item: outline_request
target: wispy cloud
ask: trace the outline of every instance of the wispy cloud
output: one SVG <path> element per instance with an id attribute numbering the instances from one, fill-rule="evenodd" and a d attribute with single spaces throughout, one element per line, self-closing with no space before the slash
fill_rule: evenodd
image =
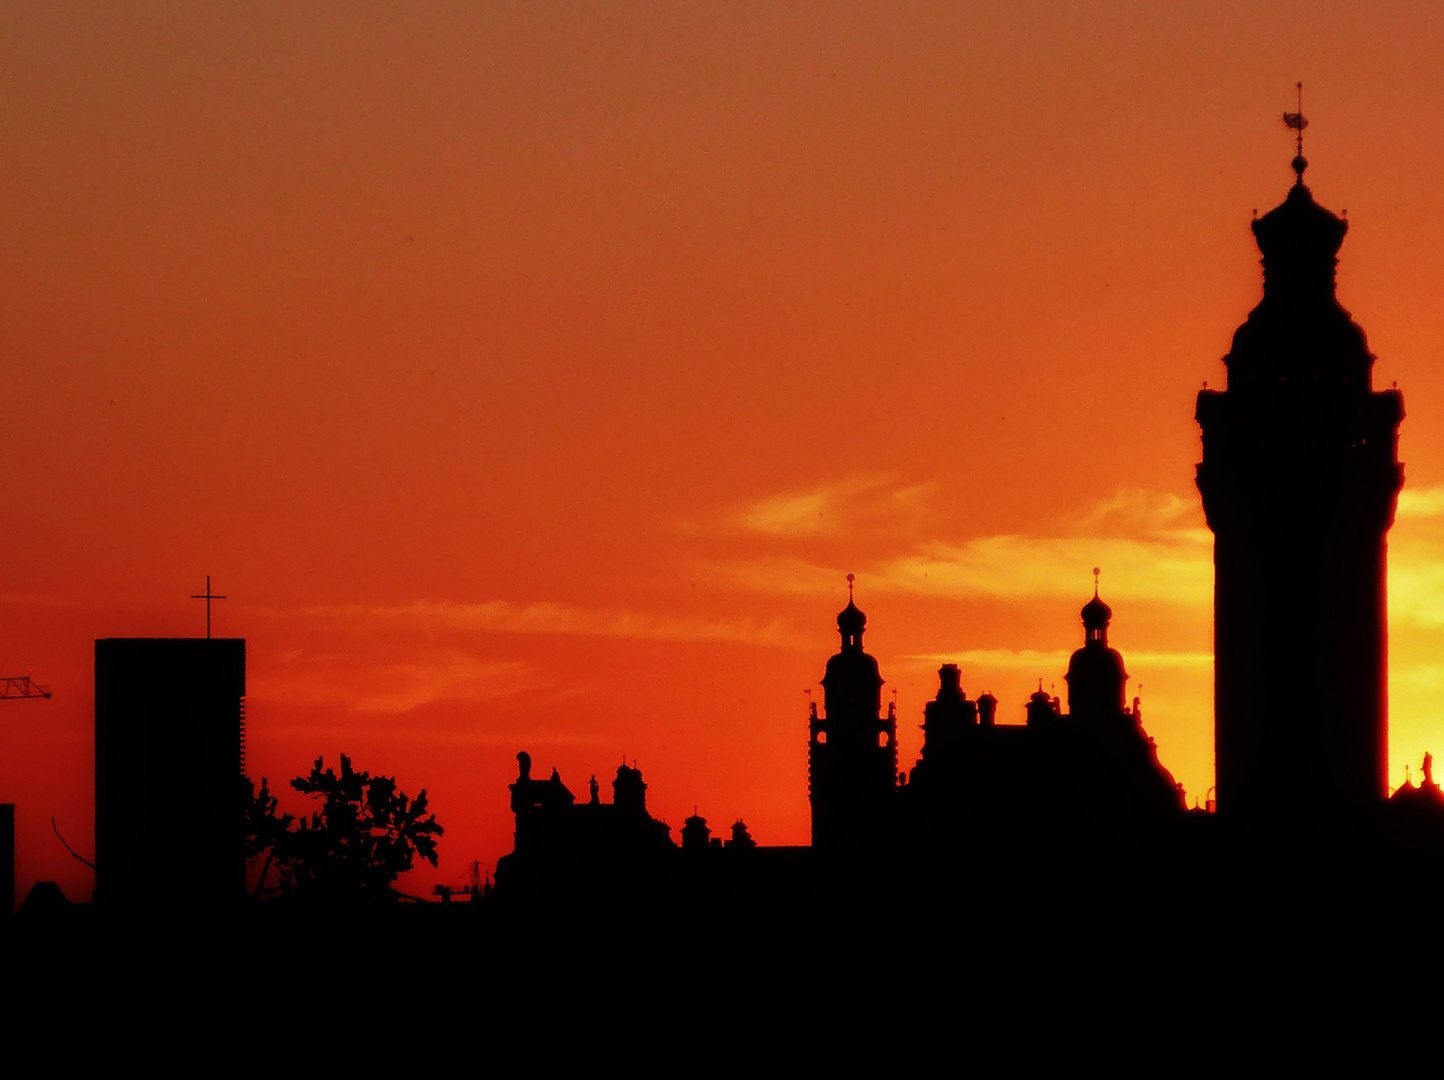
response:
<path id="1" fill-rule="evenodd" d="M 713 619 L 656 615 L 624 609 L 592 609 L 550 602 L 520 604 L 504 601 L 457 603 L 420 600 L 401 604 L 379 605 L 309 606 L 276 615 L 299 614 L 313 618 L 333 618 L 354 625 L 375 628 L 382 624 L 487 632 L 629 638 L 674 641 L 725 641 L 789 647 L 803 642 L 783 620 Z"/>
<path id="2" fill-rule="evenodd" d="M 518 661 L 483 660 L 459 650 L 437 650 L 409 660 L 371 667 L 346 654 L 307 655 L 303 653 L 291 653 L 278 668 L 256 673 L 250 695 L 258 700 L 280 700 L 332 704 L 363 713 L 404 713 L 437 701 L 479 702 L 496 699 L 535 689 L 539 675 L 531 665 Z"/>
<path id="3" fill-rule="evenodd" d="M 596 735 L 585 732 L 528 726 L 522 729 L 508 727 L 463 729 L 416 726 L 390 735 L 390 742 L 417 745 L 470 748 L 502 748 L 513 752 L 521 744 L 535 749 L 539 746 L 568 746 L 589 747 L 603 744 Z M 321 725 L 300 724 L 277 727 L 270 738 L 301 744 L 311 753 L 316 746 L 346 746 L 355 739 L 357 727 L 344 724 Z"/>
<path id="4" fill-rule="evenodd" d="M 1400 492 L 1396 516 L 1397 521 L 1444 520 L 1444 485 L 1425 488 L 1406 488 Z"/>
<path id="5" fill-rule="evenodd" d="M 865 568 L 869 590 L 957 599 L 979 598 L 1014 599 L 1075 596 L 1088 584 L 1092 566 L 1100 566 L 1109 597 L 1206 607 L 1213 589 L 1212 538 L 1195 506 L 1176 496 L 1123 489 L 1114 495 L 1053 523 L 1049 535 L 1002 534 L 951 542 L 936 540 L 913 543 L 910 550 Z M 722 570 L 739 587 L 780 594 L 810 593 L 833 585 L 841 570 L 789 555 L 733 562 Z"/>
<path id="6" fill-rule="evenodd" d="M 955 663 L 966 669 L 1001 671 L 1018 671 L 1048 673 L 1059 672 L 1066 668 L 1071 652 L 1067 650 L 1042 651 L 1038 650 L 971 649 L 949 654 L 924 654 L 906 657 L 910 661 L 942 664 Z M 1129 669 L 1160 668 L 1204 669 L 1212 666 L 1214 657 L 1207 653 L 1179 653 L 1130 650 L 1127 655 Z"/>
<path id="7" fill-rule="evenodd" d="M 936 544 L 924 551 L 890 560 L 868 573 L 869 587 L 903 593 L 959 598 L 1032 598 L 1077 595 L 1089 582 L 1091 566 L 1103 566 L 1108 596 L 1125 600 L 1151 600 L 1190 605 L 1207 604 L 1212 595 L 1213 572 L 1210 546 L 1191 540 L 1133 540 L 1094 537 L 1040 538 L 1016 535 L 977 538 L 958 545 Z"/>
<path id="8" fill-rule="evenodd" d="M 864 474 L 806 489 L 786 492 L 764 497 L 747 504 L 725 518 L 726 523 L 745 532 L 780 538 L 793 537 L 819 537 L 839 534 L 859 520 L 889 521 L 895 526 L 915 522 L 927 513 L 927 496 L 935 488 L 934 484 L 896 485 L 887 474 Z"/>
<path id="9" fill-rule="evenodd" d="M 1401 544 L 1391 550 L 1388 605 L 1391 621 L 1406 623 L 1425 629 L 1444 628 L 1444 546 L 1428 551 L 1413 550 L 1413 545 Z"/>
<path id="10" fill-rule="evenodd" d="M 1389 603 L 1391 622 L 1431 630 L 1444 629 L 1444 485 L 1428 488 L 1406 489 L 1400 493 L 1395 527 L 1389 537 Z"/>
<path id="11" fill-rule="evenodd" d="M 1439 692 L 1444 689 L 1444 665 L 1433 663 L 1414 663 L 1406 665 L 1395 664 L 1391 670 L 1391 687 L 1397 689 L 1402 686 L 1410 689 L 1429 692 L 1432 702 L 1436 700 Z"/>
<path id="12" fill-rule="evenodd" d="M 1197 498 L 1186 499 L 1172 493 L 1154 492 L 1121 486 L 1112 496 L 1095 501 L 1075 512 L 1064 514 L 1051 531 L 1058 536 L 1151 538 L 1175 542 L 1211 544 L 1212 535 L 1207 528 Z"/>

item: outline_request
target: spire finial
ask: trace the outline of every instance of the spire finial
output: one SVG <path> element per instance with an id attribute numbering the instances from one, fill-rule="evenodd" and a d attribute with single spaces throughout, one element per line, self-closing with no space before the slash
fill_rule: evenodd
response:
<path id="1" fill-rule="evenodd" d="M 1285 112 L 1282 117 L 1287 127 L 1296 131 L 1296 155 L 1291 164 L 1296 176 L 1298 184 L 1302 185 L 1302 176 L 1308 164 L 1307 160 L 1303 157 L 1302 148 L 1303 131 L 1308 125 L 1308 121 L 1302 113 L 1302 84 L 1300 81 L 1297 85 L 1298 103 L 1298 111 L 1293 113 Z"/>
<path id="2" fill-rule="evenodd" d="M 1099 585 L 1100 567 L 1093 567 L 1093 573 L 1095 580 L 1095 599 L 1097 599 L 1099 595 Z"/>
<path id="3" fill-rule="evenodd" d="M 853 587 L 855 579 L 855 575 L 849 572 L 846 576 L 849 590 L 849 602 L 853 602 Z"/>

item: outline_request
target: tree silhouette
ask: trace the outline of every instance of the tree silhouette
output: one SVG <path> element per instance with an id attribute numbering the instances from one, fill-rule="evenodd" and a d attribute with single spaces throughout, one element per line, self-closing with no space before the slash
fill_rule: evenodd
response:
<path id="1" fill-rule="evenodd" d="M 259 792 L 255 790 L 253 782 L 248 780 L 245 807 L 245 854 L 248 864 L 264 854 L 265 858 L 257 886 L 252 895 L 253 899 L 263 895 L 270 869 L 276 860 L 278 847 L 285 852 L 290 831 L 295 818 L 290 814 L 277 815 L 278 799 L 269 792 L 268 779 L 263 778 Z"/>
<path id="2" fill-rule="evenodd" d="M 394 883 L 400 874 L 412 868 L 417 855 L 437 866 L 436 838 L 445 831 L 427 811 L 427 796 L 424 788 L 414 801 L 397 789 L 395 779 L 354 770 L 348 755 L 340 755 L 340 773 L 323 768 L 323 758 L 318 757 L 310 774 L 290 781 L 294 790 L 321 800 L 321 808 L 298 820 L 290 814 L 277 815 L 277 802 L 264 778 L 258 793 L 252 785 L 248 794 L 246 852 L 250 860 L 266 855 L 254 896 L 262 896 L 271 865 L 277 866 L 281 892 L 312 898 L 339 901 L 398 898 Z"/>

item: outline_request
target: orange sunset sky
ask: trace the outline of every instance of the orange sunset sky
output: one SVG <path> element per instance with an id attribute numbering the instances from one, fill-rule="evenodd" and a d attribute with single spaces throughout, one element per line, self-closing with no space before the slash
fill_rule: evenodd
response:
<path id="1" fill-rule="evenodd" d="M 247 638 L 249 771 L 282 786 L 323 753 L 427 789 L 443 826 L 442 863 L 402 882 L 418 895 L 510 850 L 507 790 L 521 748 L 583 796 L 591 773 L 606 783 L 624 754 L 645 772 L 650 809 L 677 829 L 695 805 L 717 830 L 743 816 L 760 843 L 806 843 L 806 697 L 838 643 L 834 620 L 854 571 L 871 651 L 897 697 L 903 767 L 911 768 L 940 662 L 959 662 L 969 696 L 990 690 L 1011 722 L 1039 677 L 1058 692 L 1096 564 L 1147 729 L 1192 800 L 1212 784 L 1211 544 L 1194 489 L 1196 390 L 1225 381 L 1220 357 L 1262 289 L 1249 218 L 1283 200 L 1294 146 L 1279 117 L 1304 81 L 1309 183 L 1320 203 L 1349 215 L 1338 289 L 1378 356 L 1374 385 L 1403 390 L 1406 483 L 1390 545 L 1391 784 L 1444 742 L 1444 155 L 1444 13 L 1418 4 L 915 4 L 43 3 L 0 6 L 0 337 L 5 405 L 0 434 L 0 675 L 33 673 L 54 699 L 0 703 L 0 800 L 17 803 L 18 896 L 43 877 L 86 899 L 93 879 L 50 835 L 50 816 L 83 855 L 93 851 L 93 638 L 203 634 L 205 574 L 214 575 L 216 635 Z"/>

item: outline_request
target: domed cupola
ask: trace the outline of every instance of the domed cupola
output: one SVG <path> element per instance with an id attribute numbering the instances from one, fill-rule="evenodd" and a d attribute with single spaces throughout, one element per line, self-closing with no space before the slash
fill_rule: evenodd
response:
<path id="1" fill-rule="evenodd" d="M 1107 645 L 1107 631 L 1112 615 L 1111 609 L 1098 595 L 1098 568 L 1094 568 L 1095 580 L 1095 595 L 1080 611 L 1085 630 L 1085 645 L 1073 653 L 1065 679 L 1068 686 L 1069 714 L 1075 716 L 1106 715 L 1120 715 L 1125 709 L 1125 685 L 1128 677 L 1120 654 Z"/>
<path id="2" fill-rule="evenodd" d="M 1270 297 L 1306 293 L 1332 295 L 1335 287 L 1336 257 L 1348 228 L 1348 223 L 1317 203 L 1300 177 L 1281 204 L 1252 223 L 1252 230 L 1263 258 L 1265 295 Z"/>
<path id="3" fill-rule="evenodd" d="M 1252 229 L 1264 258 L 1265 294 L 1326 291 L 1333 294 L 1336 257 L 1348 227 L 1347 222 L 1316 203 L 1302 179 L 1308 163 L 1303 154 L 1303 131 L 1309 125 L 1301 109 L 1302 83 L 1299 83 L 1299 112 L 1284 114 L 1284 124 L 1296 132 L 1296 155 L 1291 163 L 1296 179 L 1283 204 L 1253 222 Z"/>
<path id="4" fill-rule="evenodd" d="M 854 574 L 847 574 L 849 589 L 849 603 L 837 616 L 837 623 L 844 648 L 861 649 L 863 632 L 866 624 L 866 615 L 855 605 L 852 595 L 852 588 L 855 578 Z"/>
<path id="5" fill-rule="evenodd" d="M 866 654 L 862 647 L 862 637 L 867 617 L 853 602 L 852 594 L 854 575 L 848 573 L 849 603 L 836 618 L 842 641 L 840 651 L 828 661 L 822 682 L 825 692 L 824 707 L 831 719 L 836 708 L 859 706 L 870 710 L 874 717 L 880 708 L 880 689 L 883 684 L 876 659 Z"/>
<path id="6" fill-rule="evenodd" d="M 694 806 L 694 814 L 685 820 L 681 833 L 683 850 L 689 852 L 705 852 L 709 849 L 710 837 L 710 830 L 705 819 L 699 815 Z"/>
<path id="7" fill-rule="evenodd" d="M 1107 629 L 1111 621 L 1112 612 L 1110 607 L 1098 596 L 1095 582 L 1095 596 L 1082 608 L 1080 613 L 1085 630 L 1085 642 L 1098 641 L 1106 646 L 1107 640 Z"/>
<path id="8" fill-rule="evenodd" d="M 1320 391 L 1367 392 L 1373 360 L 1363 333 L 1336 298 L 1336 258 L 1349 223 L 1317 203 L 1301 179 L 1308 162 L 1302 157 L 1302 130 L 1307 124 L 1301 113 L 1284 114 L 1286 123 L 1298 131 L 1298 154 L 1291 163 L 1297 179 L 1281 204 L 1251 223 L 1261 255 L 1264 274 L 1264 297 L 1235 334 L 1229 355 L 1224 358 L 1229 374 L 1229 386 L 1250 393 L 1261 391 L 1271 394 L 1312 394 Z"/>
<path id="9" fill-rule="evenodd" d="M 1348 229 L 1348 222 L 1318 204 L 1300 178 L 1289 191 L 1284 202 L 1252 223 L 1252 229 L 1264 258 L 1276 257 L 1286 259 L 1309 255 L 1325 259 L 1336 256 Z"/>

